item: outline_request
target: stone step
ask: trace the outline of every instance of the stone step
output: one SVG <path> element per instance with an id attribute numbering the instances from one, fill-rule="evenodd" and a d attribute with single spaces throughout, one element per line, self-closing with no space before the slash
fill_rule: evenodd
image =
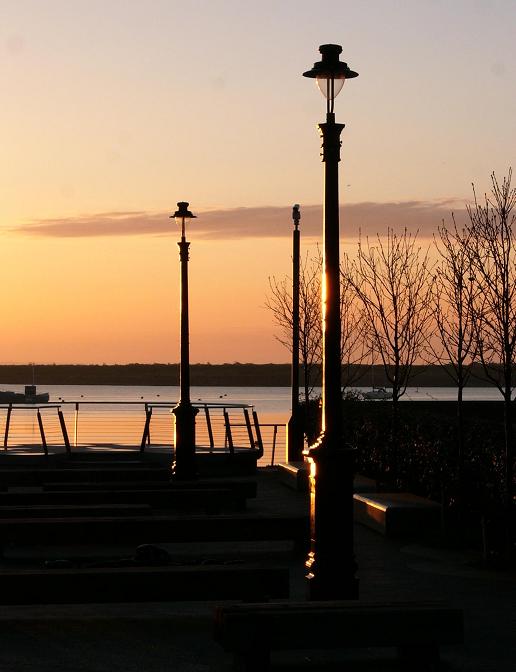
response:
<path id="1" fill-rule="evenodd" d="M 153 602 L 181 600 L 251 600 L 273 598 L 286 598 L 289 594 L 289 577 L 287 568 L 266 568 L 254 565 L 231 566 L 215 565 L 207 566 L 121 567 L 11 571 L 0 571 L 0 605 L 105 603 L 110 602 Z"/>
<path id="2" fill-rule="evenodd" d="M 53 492 L 63 491 L 128 490 L 156 490 L 175 491 L 197 489 L 219 489 L 232 490 L 240 496 L 247 498 L 255 498 L 257 494 L 257 485 L 255 480 L 241 479 L 206 478 L 189 481 L 127 481 L 119 482 L 115 481 L 65 482 L 54 483 L 45 481 L 42 486 L 44 491 Z"/>
<path id="3" fill-rule="evenodd" d="M 305 551 L 309 527 L 308 517 L 303 515 L 253 514 L 242 513 L 213 515 L 204 514 L 108 517 L 98 518 L 85 516 L 73 518 L 26 518 L 0 519 L 0 539 L 3 545 L 11 543 L 27 546 L 40 544 L 51 545 L 70 545 L 94 543 L 115 545 L 129 543 L 133 545 L 164 542 L 177 543 L 202 541 L 207 542 L 276 540 L 288 540 L 294 543 L 296 550 Z"/>
<path id="4" fill-rule="evenodd" d="M 53 507 L 56 511 L 55 516 L 60 516 L 56 507 L 84 505 L 95 505 L 100 506 L 130 504 L 135 505 L 145 505 L 159 509 L 198 510 L 244 509 L 246 502 L 245 493 L 233 488 L 199 488 L 193 487 L 176 489 L 140 489 L 134 490 L 120 489 L 112 490 L 106 489 L 23 492 L 8 492 L 0 493 L 0 516 L 9 517 L 7 512 L 13 508 L 23 508 L 39 506 Z"/>
<path id="5" fill-rule="evenodd" d="M 0 519 L 31 518 L 48 518 L 81 517 L 85 516 L 92 517 L 102 516 L 106 517 L 121 516 L 139 516 L 150 515 L 152 512 L 151 505 L 143 503 L 128 503 L 127 499 L 126 502 L 121 503 L 109 504 L 104 503 L 100 504 L 63 504 L 57 505 L 47 504 L 17 505 L 0 505 Z"/>
<path id="6" fill-rule="evenodd" d="M 93 468 L 89 467 L 51 468 L 28 469 L 24 468 L 0 469 L 0 485 L 7 487 L 15 485 L 39 485 L 46 482 L 116 481 L 120 482 L 129 481 L 168 481 L 171 475 L 169 469 L 162 467 L 151 467 L 147 466 L 137 467 L 130 467 L 120 466 L 116 468 Z"/>

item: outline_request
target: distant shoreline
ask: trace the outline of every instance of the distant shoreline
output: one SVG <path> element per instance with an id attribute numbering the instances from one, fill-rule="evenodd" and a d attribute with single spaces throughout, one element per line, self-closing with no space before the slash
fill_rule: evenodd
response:
<path id="1" fill-rule="evenodd" d="M 58 364 L 34 366 L 34 381 L 38 386 L 51 385 L 80 385 L 175 386 L 179 385 L 179 364 L 150 364 L 98 365 L 64 365 Z M 289 364 L 267 364 L 235 363 L 233 364 L 192 364 L 190 372 L 191 386 L 237 387 L 290 387 L 291 375 Z M 454 387 L 453 380 L 442 366 L 414 366 L 416 374 L 409 384 L 414 387 Z M 0 365 L 0 380 L 4 386 L 11 384 L 31 384 L 33 379 L 33 365 Z M 381 365 L 375 365 L 373 372 L 371 366 L 362 365 L 355 368 L 359 376 L 353 386 L 362 387 L 383 386 L 389 386 Z M 482 374 L 480 367 L 475 367 L 475 377 L 471 378 L 469 387 L 482 387 L 491 385 Z M 303 385 L 303 374 L 301 370 L 299 385 Z"/>

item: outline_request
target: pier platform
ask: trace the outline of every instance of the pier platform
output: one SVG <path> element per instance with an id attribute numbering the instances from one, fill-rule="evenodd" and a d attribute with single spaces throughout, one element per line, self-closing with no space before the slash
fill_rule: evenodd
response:
<path id="1" fill-rule="evenodd" d="M 3 635 L 0 650 L 0 668 L 14 672 L 70 672 L 111 672 L 118 669 L 127 672 L 231 672 L 232 659 L 213 638 L 214 608 L 225 601 L 186 601 L 164 600 L 143 602 L 139 601 L 118 603 L 4 605 L 0 609 L 0 628 Z M 514 672 L 516 657 L 514 630 L 516 615 L 516 571 L 493 572 L 480 568 L 480 553 L 445 549 L 436 535 L 399 539 L 392 539 L 362 525 L 355 524 L 355 546 L 360 584 L 360 601 L 380 602 L 442 599 L 464 611 L 465 645 L 442 648 L 443 669 L 470 672 Z M 277 567 L 289 569 L 289 601 L 305 601 L 304 557 L 290 539 L 276 539 L 168 542 L 158 543 L 177 566 L 192 567 L 203 563 L 208 566 L 259 566 L 264 569 Z M 343 668 L 361 672 L 400 670 L 400 663 L 389 649 L 363 649 L 280 652 L 273 659 L 272 670 L 305 670 L 334 672 Z M 0 573 L 22 567 L 28 569 L 42 567 L 42 563 L 80 557 L 94 559 L 132 556 L 136 550 L 133 543 L 114 544 L 104 539 L 101 544 L 55 543 L 46 545 L 41 538 L 36 546 L 7 546 L 0 562 Z M 285 486 L 276 468 L 264 468 L 255 472 L 256 496 L 248 499 L 245 509 L 235 512 L 245 525 L 246 518 L 279 514 L 299 518 L 308 517 L 308 494 Z"/>

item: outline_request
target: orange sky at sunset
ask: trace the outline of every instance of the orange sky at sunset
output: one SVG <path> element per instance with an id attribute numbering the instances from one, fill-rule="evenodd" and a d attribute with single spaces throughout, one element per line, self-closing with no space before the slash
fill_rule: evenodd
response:
<path id="1" fill-rule="evenodd" d="M 365 236 L 406 227 L 429 239 L 444 216 L 463 209 L 474 181 L 480 194 L 489 189 L 492 170 L 502 177 L 515 162 L 516 94 L 514 89 L 516 4 L 510 0 L 468 1 L 415 0 L 405 6 L 393 0 L 349 4 L 340 0 L 264 2 L 225 0 L 154 0 L 150 3 L 91 0 L 4 0 L 0 14 L 0 147 L 0 239 L 2 244 L 0 362 L 78 363 L 173 362 L 179 359 L 179 263 L 175 223 L 167 217 L 183 199 L 198 217 L 189 227 L 190 259 L 191 362 L 286 362 L 290 354 L 274 339 L 274 324 L 264 305 L 269 276 L 290 273 L 291 205 L 301 203 L 303 248 L 312 250 L 321 237 L 323 170 L 316 124 L 324 119 L 324 101 L 311 82 L 300 75 L 318 59 L 318 44 L 332 42 L 344 45 L 342 57 L 361 76 L 347 83 L 336 102 L 336 119 L 344 124 L 341 170 L 341 243 L 351 250 L 360 229 Z"/>

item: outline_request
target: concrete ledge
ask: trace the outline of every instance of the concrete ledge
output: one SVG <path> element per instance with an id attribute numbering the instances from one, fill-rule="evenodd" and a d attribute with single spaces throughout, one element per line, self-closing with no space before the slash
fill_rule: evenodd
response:
<path id="1" fill-rule="evenodd" d="M 356 493 L 354 497 L 354 517 L 355 521 L 371 528 L 387 536 L 400 536 L 424 532 L 430 529 L 437 529 L 440 523 L 440 505 L 427 499 L 408 493 L 376 493 L 362 494 Z"/>
<path id="2" fill-rule="evenodd" d="M 308 464 L 305 462 L 292 462 L 290 463 L 281 463 L 277 465 L 279 474 L 280 481 L 285 485 L 295 490 L 302 492 L 308 492 L 309 488 L 309 475 Z M 355 474 L 353 487 L 355 493 L 374 493 L 377 489 L 377 485 L 375 480 L 359 474 Z"/>
<path id="3" fill-rule="evenodd" d="M 284 485 L 300 492 L 308 492 L 309 486 L 308 466 L 306 462 L 300 461 L 299 462 L 281 463 L 277 465 L 280 480 Z"/>
<path id="4" fill-rule="evenodd" d="M 353 493 L 375 493 L 377 490 L 377 484 L 375 480 L 360 474 L 355 474 L 354 478 L 353 487 Z"/>
<path id="5" fill-rule="evenodd" d="M 408 669 L 425 670 L 439 659 L 439 645 L 463 643 L 463 612 L 441 603 L 366 603 L 350 601 L 332 601 L 303 603 L 237 605 L 217 608 L 215 615 L 215 638 L 226 650 L 235 653 L 235 661 L 244 672 L 261 672 L 269 669 L 271 650 L 294 650 L 341 649 L 361 647 L 397 647 L 400 657 L 413 664 Z"/>

